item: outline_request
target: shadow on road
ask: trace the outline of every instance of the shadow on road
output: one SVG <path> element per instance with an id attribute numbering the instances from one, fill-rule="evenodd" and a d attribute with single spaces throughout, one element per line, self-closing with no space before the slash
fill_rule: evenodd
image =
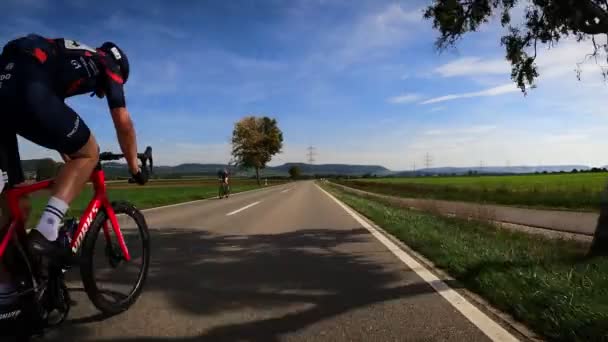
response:
<path id="1" fill-rule="evenodd" d="M 354 253 L 357 244 L 370 242 L 369 232 L 364 229 L 342 230 L 325 229 L 303 230 L 281 234 L 232 236 L 211 234 L 201 231 L 165 228 L 153 231 L 153 252 L 149 277 L 144 291 L 162 291 L 173 303 L 178 310 L 197 315 L 214 315 L 224 311 L 283 308 L 304 303 L 307 307 L 276 317 L 215 327 L 194 338 L 137 338 L 111 339 L 115 341 L 219 341 L 224 340 L 277 341 L 281 335 L 299 330 L 325 319 L 378 302 L 433 292 L 430 286 L 422 282 L 406 285 L 397 282 L 403 277 L 403 272 L 387 269 L 370 258 L 370 254 L 391 253 L 383 247 L 377 246 L 378 250 Z M 52 334 L 59 340 L 65 340 L 66 333 L 76 341 L 93 337 L 88 323 L 94 322 L 101 317 L 92 311 L 91 317 L 80 318 L 64 325 L 59 332 Z"/>

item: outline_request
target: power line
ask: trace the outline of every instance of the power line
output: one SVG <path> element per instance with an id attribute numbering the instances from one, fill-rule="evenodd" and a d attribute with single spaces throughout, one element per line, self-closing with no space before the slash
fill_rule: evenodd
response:
<path id="1" fill-rule="evenodd" d="M 315 156 L 317 155 L 316 148 L 312 146 L 309 146 L 307 149 L 308 152 L 307 153 L 308 162 L 309 164 L 313 164 L 315 161 Z"/>
<path id="2" fill-rule="evenodd" d="M 424 160 L 425 165 L 427 169 L 431 167 L 432 165 L 433 158 L 428 154 L 430 153 L 426 153 Z"/>

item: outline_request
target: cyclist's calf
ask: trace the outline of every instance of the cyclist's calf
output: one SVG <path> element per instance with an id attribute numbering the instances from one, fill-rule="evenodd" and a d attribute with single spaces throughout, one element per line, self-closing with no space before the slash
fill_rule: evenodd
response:
<path id="1" fill-rule="evenodd" d="M 99 149 L 95 138 L 92 134 L 88 141 L 81 149 L 74 153 L 68 155 L 69 158 L 57 176 L 53 190 L 53 196 L 59 198 L 69 204 L 79 193 L 90 177 L 91 173 L 97 164 L 99 157 Z"/>

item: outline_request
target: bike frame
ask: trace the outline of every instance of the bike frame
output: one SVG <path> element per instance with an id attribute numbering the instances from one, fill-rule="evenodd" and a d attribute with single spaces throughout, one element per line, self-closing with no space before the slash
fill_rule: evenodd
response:
<path id="1" fill-rule="evenodd" d="M 73 253 L 77 253 L 85 236 L 89 230 L 90 226 L 98 214 L 100 209 L 105 211 L 112 225 L 113 230 L 117 237 L 117 239 L 125 260 L 130 262 L 131 258 L 118 223 L 117 217 L 107 196 L 107 191 L 105 181 L 105 174 L 99 165 L 93 172 L 90 179 L 94 187 L 94 195 L 80 219 L 78 227 L 72 239 L 70 246 Z M 10 213 L 11 220 L 0 243 L 0 260 L 4 254 L 8 245 L 15 234 L 23 242 L 26 235 L 24 216 L 20 209 L 19 202 L 20 198 L 30 193 L 51 188 L 55 180 L 47 180 L 29 185 L 11 188 L 6 191 L 6 196 Z M 106 241 L 111 241 L 110 230 L 106 221 L 103 226 Z"/>

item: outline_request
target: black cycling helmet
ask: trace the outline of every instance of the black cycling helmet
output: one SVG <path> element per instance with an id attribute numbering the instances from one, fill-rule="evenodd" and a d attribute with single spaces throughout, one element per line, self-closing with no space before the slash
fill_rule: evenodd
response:
<path id="1" fill-rule="evenodd" d="M 129 76 L 129 62 L 126 54 L 115 44 L 111 42 L 104 42 L 98 49 L 106 53 L 116 62 L 120 69 L 121 77 L 122 75 L 124 83 L 126 83 Z"/>

